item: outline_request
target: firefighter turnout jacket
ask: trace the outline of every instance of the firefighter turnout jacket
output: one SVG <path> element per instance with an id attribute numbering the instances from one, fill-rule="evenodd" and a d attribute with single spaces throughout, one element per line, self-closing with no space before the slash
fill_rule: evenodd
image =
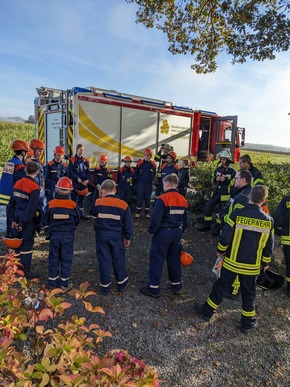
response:
<path id="1" fill-rule="evenodd" d="M 212 196 L 219 195 L 220 197 L 220 201 L 222 202 L 226 202 L 231 199 L 230 198 L 230 189 L 233 185 L 234 183 L 234 179 L 236 172 L 234 169 L 229 166 L 225 167 L 221 165 L 217 167 L 214 171 L 212 175 L 212 179 L 214 186 L 215 184 L 214 189 L 212 195 Z M 217 181 L 217 178 L 222 176 L 226 177 L 224 181 Z"/>
<path id="2" fill-rule="evenodd" d="M 281 244 L 284 245 L 289 245 L 290 247 L 290 195 L 286 195 L 280 202 L 276 211 L 274 215 L 275 232 L 279 235 L 281 236 Z"/>
<path id="3" fill-rule="evenodd" d="M 247 204 L 248 204 L 252 187 L 248 184 L 235 191 L 234 192 L 232 196 L 224 209 L 220 215 L 220 219 L 225 223 L 233 211 L 244 208 Z"/>
<path id="4" fill-rule="evenodd" d="M 254 167 L 252 163 L 249 169 L 252 175 L 252 186 L 261 185 L 263 185 L 263 177 L 260 171 L 255 167 Z"/>
<path id="5" fill-rule="evenodd" d="M 14 156 L 5 164 L 3 170 L 0 182 L 0 205 L 8 205 L 11 196 L 13 191 L 13 187 L 16 182 L 26 176 L 25 167 L 24 165 L 17 156 Z"/>
<path id="6" fill-rule="evenodd" d="M 221 254 L 225 254 L 224 258 L 223 267 L 234 273 L 255 276 L 259 275 L 261 266 L 268 266 L 271 260 L 271 256 L 274 246 L 274 229 L 273 220 L 269 215 L 264 213 L 258 205 L 249 203 L 242 209 L 232 212 L 223 228 L 218 244 L 217 252 Z"/>

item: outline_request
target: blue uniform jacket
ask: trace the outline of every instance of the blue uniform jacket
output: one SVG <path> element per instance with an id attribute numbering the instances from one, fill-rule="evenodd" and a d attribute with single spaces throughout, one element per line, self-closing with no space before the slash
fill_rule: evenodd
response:
<path id="1" fill-rule="evenodd" d="M 179 181 L 179 187 L 188 187 L 189 179 L 189 167 L 183 167 L 178 170 Z"/>
<path id="2" fill-rule="evenodd" d="M 254 167 L 252 163 L 249 169 L 250 173 L 251 171 L 252 177 L 252 186 L 259 185 L 263 185 L 263 177 L 260 171 L 255 167 Z"/>
<path id="3" fill-rule="evenodd" d="M 75 202 L 71 200 L 68 195 L 62 195 L 56 194 L 56 197 L 49 202 L 46 210 L 45 217 L 45 225 L 49 227 L 50 232 L 55 233 L 69 232 L 74 231 L 79 223 L 80 219 L 80 213 L 78 208 Z"/>
<path id="4" fill-rule="evenodd" d="M 68 167 L 68 176 L 71 180 L 72 178 L 73 185 L 75 190 L 83 190 L 84 186 L 77 181 L 79 177 L 82 181 L 89 180 L 90 180 L 90 172 L 89 163 L 87 159 L 83 157 L 79 157 L 76 155 L 70 159 Z"/>
<path id="5" fill-rule="evenodd" d="M 103 167 L 99 166 L 95 168 L 94 173 L 94 183 L 95 187 L 102 184 L 102 182 L 108 179 L 112 179 L 112 175 L 110 169 L 106 167 Z"/>
<path id="6" fill-rule="evenodd" d="M 250 203 L 243 208 L 232 212 L 222 230 L 222 233 L 219 239 L 217 251 L 221 254 L 225 254 L 223 266 L 227 269 L 238 274 L 253 275 L 259 275 L 261 264 L 266 266 L 270 263 L 272 254 L 274 247 L 274 232 L 273 219 L 261 209 L 258 205 Z"/>
<path id="7" fill-rule="evenodd" d="M 98 198 L 93 205 L 90 210 L 90 214 L 95 217 L 94 229 L 99 233 L 107 234 L 109 236 L 120 235 L 121 233 L 125 239 L 130 240 L 133 230 L 133 225 L 130 208 L 126 202 L 120 199 L 114 195 L 109 195 L 103 198 Z"/>
<path id="8" fill-rule="evenodd" d="M 137 182 L 141 181 L 144 183 L 152 183 L 156 173 L 156 165 L 152 160 L 148 161 L 148 162 L 143 159 L 138 162 L 136 168 L 135 173 L 135 177 Z"/>
<path id="9" fill-rule="evenodd" d="M 157 233 L 160 228 L 166 228 L 173 229 L 182 228 L 183 231 L 186 231 L 187 227 L 187 211 L 188 205 L 186 200 L 183 196 L 178 193 L 176 189 L 170 189 L 165 193 L 158 197 L 155 203 L 150 225 L 148 229 L 149 233 L 153 234 Z"/>
<path id="10" fill-rule="evenodd" d="M 14 156 L 5 164 L 3 170 L 0 182 L 0 205 L 8 205 L 11 196 L 13 191 L 13 187 L 16 182 L 22 178 L 26 176 L 25 167 L 18 157 Z"/>
<path id="11" fill-rule="evenodd" d="M 58 162 L 54 160 L 52 160 L 47 163 L 45 170 L 45 185 L 47 189 L 50 189 L 54 191 L 54 188 L 57 182 L 61 177 L 68 176 L 68 170 L 67 165 L 63 162 Z"/>
<path id="12" fill-rule="evenodd" d="M 120 168 L 118 172 L 118 187 L 121 188 L 131 188 L 133 184 L 134 177 L 135 171 L 133 167 L 130 167 L 124 166 Z"/>
<path id="13" fill-rule="evenodd" d="M 39 209 L 39 204 L 38 204 L 40 192 L 39 186 L 31 176 L 26 176 L 15 183 L 13 189 L 13 193 L 8 205 L 7 210 L 7 215 L 8 225 L 10 226 L 13 221 L 15 221 L 23 228 L 29 223 L 31 222 L 34 216 Z"/>
<path id="14" fill-rule="evenodd" d="M 165 164 L 164 162 L 161 168 L 161 175 L 162 179 L 166 176 L 172 173 L 178 175 L 178 169 L 179 169 L 177 164 L 174 164 L 176 163 L 170 165 L 166 162 Z"/>

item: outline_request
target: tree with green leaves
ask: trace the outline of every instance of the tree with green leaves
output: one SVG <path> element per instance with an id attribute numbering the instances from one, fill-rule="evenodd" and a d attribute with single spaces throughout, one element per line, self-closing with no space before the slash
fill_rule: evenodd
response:
<path id="1" fill-rule="evenodd" d="M 214 72 L 217 68 L 217 57 L 219 53 L 225 52 L 232 57 L 232 63 L 243 63 L 247 60 L 262 61 L 266 59 L 275 59 L 275 53 L 282 51 L 288 51 L 290 42 L 290 22 L 289 18 L 290 2 L 283 0 L 225 0 L 221 1 L 213 0 L 125 0 L 129 3 L 135 3 L 139 6 L 136 23 L 142 23 L 148 28 L 156 27 L 167 35 L 169 43 L 169 51 L 173 54 L 189 54 L 194 56 L 194 63 L 191 68 L 198 73 Z"/>

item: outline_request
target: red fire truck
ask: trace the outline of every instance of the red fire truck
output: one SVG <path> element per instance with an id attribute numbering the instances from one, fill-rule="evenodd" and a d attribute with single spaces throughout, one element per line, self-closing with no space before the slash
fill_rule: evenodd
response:
<path id="1" fill-rule="evenodd" d="M 223 149 L 228 149 L 233 156 L 244 145 L 245 129 L 237 126 L 237 116 L 230 116 L 220 117 L 216 113 L 202 110 L 196 110 L 186 107 L 175 105 L 170 102 L 91 87 L 86 88 L 74 87 L 68 90 L 63 90 L 45 87 L 41 87 L 37 89 L 38 95 L 35 99 L 35 114 L 38 138 L 46 143 L 46 149 L 43 162 L 52 159 L 54 146 L 59 145 L 64 146 L 66 154 L 70 157 L 74 154 L 76 145 L 81 142 L 85 147 L 85 155 L 89 160 L 91 169 L 97 165 L 99 154 L 107 154 L 109 162 L 108 166 L 112 169 L 117 169 L 125 155 L 129 155 L 136 161 L 143 157 L 143 150 L 149 146 L 156 153 L 162 144 L 168 143 L 174 148 L 179 160 L 187 158 L 194 162 L 206 160 L 208 153 L 215 155 Z"/>

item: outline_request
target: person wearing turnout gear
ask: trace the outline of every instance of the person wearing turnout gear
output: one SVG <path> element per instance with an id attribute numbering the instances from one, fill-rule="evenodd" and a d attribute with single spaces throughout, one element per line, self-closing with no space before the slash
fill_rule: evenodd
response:
<path id="1" fill-rule="evenodd" d="M 45 149 L 45 145 L 44 142 L 38 139 L 32 139 L 29 145 L 34 154 L 34 156 L 30 159 L 35 162 L 39 165 L 39 172 L 36 178 L 36 183 L 39 185 L 40 189 L 40 194 L 39 201 L 41 212 L 40 224 L 37 227 L 37 231 L 39 232 L 41 228 L 41 218 L 43 217 L 46 207 L 47 203 L 47 199 L 45 195 L 45 176 L 44 167 L 42 162 L 40 159 Z"/>
<path id="2" fill-rule="evenodd" d="M 90 214 L 95 217 L 94 223 L 94 227 L 96 239 L 96 252 L 99 265 L 100 285 L 102 294 L 106 295 L 110 292 L 111 282 L 111 262 L 116 280 L 119 292 L 123 292 L 127 286 L 128 280 L 128 276 L 126 268 L 125 253 L 125 248 L 129 247 L 131 236 L 133 232 L 133 226 L 130 208 L 127 203 L 116 196 L 116 185 L 113 180 L 107 179 L 101 184 L 100 197 L 93 204 L 90 210 Z"/>
<path id="3" fill-rule="evenodd" d="M 117 178 L 118 186 L 118 190 L 117 195 L 128 204 L 131 202 L 131 198 L 134 180 L 135 170 L 133 167 L 131 167 L 132 160 L 131 156 L 125 156 L 123 160 L 124 164 L 125 165 L 121 167 L 118 172 L 118 180 Z"/>
<path id="4" fill-rule="evenodd" d="M 70 194 L 73 189 L 73 182 L 67 177 L 61 177 L 55 185 L 55 196 L 48 204 L 45 215 L 44 226 L 45 224 L 44 231 L 49 231 L 50 237 L 50 241 L 48 261 L 48 279 L 47 286 L 50 288 L 60 288 L 65 291 L 72 288 L 72 283 L 70 280 L 70 276 L 73 259 L 75 232 L 76 227 L 79 223 L 80 219 L 80 212 L 75 202 L 70 199 Z"/>
<path id="5" fill-rule="evenodd" d="M 212 290 L 207 300 L 204 304 L 195 304 L 194 309 L 197 314 L 201 316 L 204 320 L 209 321 L 222 302 L 225 295 L 229 290 L 234 279 L 238 275 L 241 285 L 242 306 L 241 313 L 241 332 L 247 333 L 257 327 L 256 310 L 255 306 L 256 290 L 256 281 L 261 269 L 266 270 L 271 260 L 271 256 L 274 246 L 274 227 L 273 220 L 269 215 L 262 211 L 261 206 L 267 197 L 268 191 L 266 187 L 260 185 L 253 187 L 250 198 L 250 202 L 243 208 L 232 212 L 228 219 L 223 229 L 218 243 L 217 252 L 217 257 L 224 257 L 220 277 L 213 285 Z"/>
<path id="6" fill-rule="evenodd" d="M 54 199 L 55 195 L 55 188 L 56 184 L 61 177 L 67 177 L 68 175 L 68 170 L 67 165 L 64 161 L 63 163 L 63 158 L 65 154 L 64 148 L 60 146 L 56 146 L 53 151 L 54 155 L 54 156 L 53 160 L 49 161 L 46 166 L 45 171 L 45 187 L 49 192 L 48 196 L 48 200 Z"/>
<path id="7" fill-rule="evenodd" d="M 94 183 L 95 189 L 93 198 L 93 202 L 99 197 L 100 197 L 99 193 L 102 182 L 108 179 L 112 179 L 112 175 L 111 171 L 107 166 L 108 159 L 107 155 L 103 154 L 99 156 L 99 164 L 94 170 Z"/>
<path id="8" fill-rule="evenodd" d="M 145 206 L 145 217 L 150 220 L 150 202 L 152 191 L 153 181 L 156 174 L 156 165 L 151 159 L 153 152 L 151 148 L 146 148 L 144 151 L 144 159 L 140 160 L 137 164 L 135 171 L 135 178 L 137 185 L 137 198 L 135 218 L 139 220 L 144 200 Z"/>
<path id="9" fill-rule="evenodd" d="M 22 178 L 26 176 L 25 167 L 25 162 L 29 149 L 29 145 L 25 141 L 19 140 L 14 140 L 11 145 L 11 147 L 14 152 L 13 157 L 5 163 L 2 174 L 0 182 L 0 205 L 8 205 L 10 199 L 13 191 L 13 187 L 16 182 Z"/>
<path id="10" fill-rule="evenodd" d="M 38 223 L 38 218 L 40 215 L 39 199 L 40 193 L 40 188 L 36 181 L 39 169 L 39 165 L 37 163 L 30 161 L 26 167 L 27 175 L 16 182 L 13 188 L 13 192 L 7 208 L 7 219 L 8 227 L 7 232 L 11 229 L 16 229 L 22 234 L 22 244 L 19 248 L 15 249 L 16 257 L 20 259 L 20 262 L 23 267 L 24 276 L 30 279 L 39 277 L 39 274 L 31 270 L 32 254 L 36 226 Z"/>
<path id="11" fill-rule="evenodd" d="M 274 220 L 275 229 L 275 233 L 281 237 L 280 242 L 283 247 L 284 257 L 285 255 L 286 271 L 286 286 L 285 290 L 286 294 L 290 297 L 290 195 L 287 195 L 281 200 L 273 216 Z"/>
<path id="12" fill-rule="evenodd" d="M 236 172 L 234 188 L 235 188 L 229 201 L 222 211 L 222 212 L 218 214 L 217 223 L 216 223 L 219 227 L 218 231 L 218 235 L 227 221 L 232 212 L 237 209 L 242 209 L 247 205 L 249 201 L 252 188 L 251 185 L 252 178 L 251 173 L 247 170 L 240 170 Z M 226 296 L 230 298 L 235 298 L 239 291 L 240 283 L 237 276 L 232 285 L 232 292 Z"/>
<path id="13" fill-rule="evenodd" d="M 168 272 L 168 276 L 173 294 L 178 295 L 182 289 L 181 266 L 180 260 L 181 250 L 181 239 L 182 233 L 186 231 L 188 223 L 187 214 L 188 205 L 186 199 L 178 193 L 177 189 L 179 180 L 177 174 L 169 174 L 163 180 L 163 186 L 165 193 L 160 195 L 157 199 L 154 207 L 150 225 L 148 230 L 152 237 L 150 253 L 149 279 L 146 285 L 140 289 L 140 292 L 146 296 L 150 296 L 157 299 L 160 295 L 160 284 L 164 262 L 167 261 Z"/>
<path id="14" fill-rule="evenodd" d="M 205 205 L 204 214 L 204 222 L 196 226 L 199 231 L 211 230 L 212 214 L 215 208 L 218 206 L 218 212 L 221 212 L 230 198 L 230 190 L 234 183 L 234 179 L 236 172 L 230 165 L 231 161 L 231 155 L 229 151 L 223 150 L 220 154 L 220 165 L 215 169 L 212 175 L 212 181 L 214 185 L 214 188 L 210 198 Z M 217 234 L 214 231 L 213 234 Z M 218 225 L 215 226 L 218 228 Z"/>
<path id="15" fill-rule="evenodd" d="M 247 154 L 246 155 L 242 155 L 239 159 L 239 164 L 241 169 L 250 171 L 252 175 L 252 186 L 261 185 L 263 185 L 263 177 L 260 171 L 255 167 L 253 165 L 251 161 L 251 157 Z"/>
<path id="16" fill-rule="evenodd" d="M 162 144 L 160 148 L 156 154 L 154 158 L 154 161 L 159 164 L 158 165 L 156 172 L 156 189 L 155 196 L 158 197 L 161 193 L 163 186 L 161 170 L 163 164 L 166 163 L 167 159 L 167 155 L 169 151 L 174 151 L 173 147 L 166 143 L 167 144 Z"/>
<path id="17" fill-rule="evenodd" d="M 90 178 L 90 172 L 89 163 L 87 159 L 83 156 L 85 148 L 81 143 L 76 146 L 76 154 L 70 159 L 68 167 L 68 177 L 72 180 L 74 189 L 71 194 L 71 199 L 76 202 L 81 214 L 81 219 L 88 219 L 84 215 L 84 199 L 88 191 L 88 185 Z"/>

